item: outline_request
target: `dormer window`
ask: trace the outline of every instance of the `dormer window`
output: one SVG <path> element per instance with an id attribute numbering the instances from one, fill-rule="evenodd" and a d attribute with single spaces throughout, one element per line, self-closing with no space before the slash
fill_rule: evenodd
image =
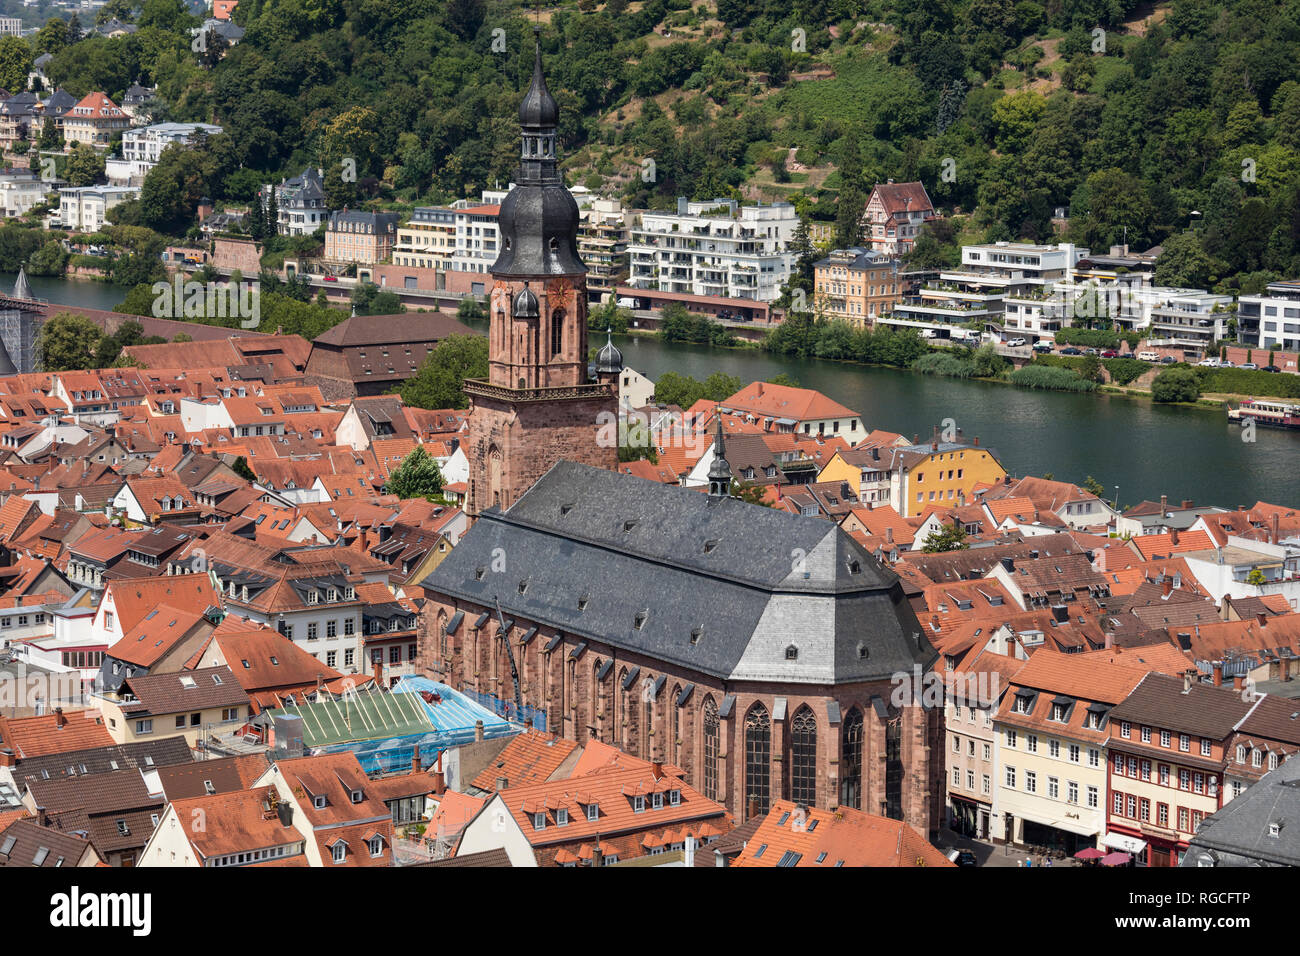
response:
<path id="1" fill-rule="evenodd" d="M 599 809 L 598 804 L 593 802 L 586 806 L 586 817 L 589 822 L 596 822 L 599 818 Z"/>
<path id="2" fill-rule="evenodd" d="M 635 615 L 634 622 L 634 628 L 637 630 L 642 630 L 648 618 L 648 610 L 642 610 Z"/>
<path id="3" fill-rule="evenodd" d="M 788 661 L 793 661 L 798 659 L 798 648 L 794 645 L 790 645 L 785 648 L 785 659 Z"/>
<path id="4" fill-rule="evenodd" d="M 537 812 L 533 814 L 533 822 L 535 831 L 540 831 L 546 829 L 546 816 L 545 812 Z"/>
<path id="5" fill-rule="evenodd" d="M 681 791 L 677 789 L 673 789 L 668 792 L 668 801 L 670 806 L 676 806 L 680 805 L 681 799 Z"/>
<path id="6" fill-rule="evenodd" d="M 376 836 L 370 840 L 369 844 L 370 852 L 372 857 L 378 857 L 382 855 L 382 837 Z"/>
<path id="7" fill-rule="evenodd" d="M 569 821 L 568 812 L 567 808 L 559 808 L 556 812 L 556 825 L 561 827 L 567 825 Z"/>
<path id="8" fill-rule="evenodd" d="M 331 848 L 332 862 L 336 864 L 344 863 L 346 854 L 346 844 L 340 841 Z"/>
<path id="9" fill-rule="evenodd" d="M 655 792 L 657 793 L 652 794 L 651 805 L 653 809 L 662 809 L 664 804 L 663 799 L 663 793 Z"/>
<path id="10" fill-rule="evenodd" d="M 645 797 L 638 795 L 633 798 L 633 809 L 635 813 L 641 813 L 645 811 Z"/>
<path id="11" fill-rule="evenodd" d="M 359 804 L 364 800 L 363 792 L 360 788 L 351 790 L 350 794 L 351 802 L 354 804 Z"/>
<path id="12" fill-rule="evenodd" d="M 327 797 L 324 795 L 317 795 L 313 797 L 313 805 L 315 809 L 324 809 L 327 805 Z"/>

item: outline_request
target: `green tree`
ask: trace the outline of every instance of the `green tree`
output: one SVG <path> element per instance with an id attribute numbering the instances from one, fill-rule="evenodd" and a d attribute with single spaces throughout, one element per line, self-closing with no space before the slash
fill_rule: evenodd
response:
<path id="1" fill-rule="evenodd" d="M 47 116 L 43 122 L 37 145 L 39 150 L 56 150 L 62 145 L 62 138 L 57 129 L 55 119 L 51 116 Z"/>
<path id="2" fill-rule="evenodd" d="M 939 553 L 967 549 L 969 545 L 966 540 L 967 534 L 961 526 L 955 525 L 944 525 L 928 534 L 922 546 L 922 551 L 926 553 Z"/>
<path id="3" fill-rule="evenodd" d="M 0 38 L 0 86 L 12 91 L 24 89 L 27 83 L 27 77 L 32 68 L 33 58 L 32 49 L 28 42 L 16 36 L 7 35 Z"/>
<path id="4" fill-rule="evenodd" d="M 37 55 L 48 53 L 55 54 L 61 51 L 69 42 L 69 23 L 60 17 L 51 17 L 46 22 L 44 26 L 40 28 L 34 39 L 34 48 Z"/>
<path id="5" fill-rule="evenodd" d="M 1245 582 L 1252 586 L 1262 586 L 1267 583 L 1267 579 L 1263 571 L 1258 568 L 1254 568 L 1249 573 Z"/>
<path id="6" fill-rule="evenodd" d="M 37 360 L 42 371 L 53 372 L 88 369 L 94 368 L 94 358 L 103 335 L 102 330 L 92 320 L 78 313 L 60 312 L 44 323 L 39 331 L 36 344 Z"/>
<path id="7" fill-rule="evenodd" d="M 406 404 L 427 409 L 467 408 L 469 400 L 461 388 L 465 378 L 484 379 L 488 373 L 488 339 L 481 335 L 452 335 L 442 340 L 428 356 L 417 374 L 402 384 L 398 392 Z"/>
<path id="8" fill-rule="evenodd" d="M 1205 252 L 1199 239 L 1194 233 L 1188 232 L 1170 236 L 1163 244 L 1163 250 L 1157 261 L 1154 279 L 1156 285 L 1189 288 L 1208 288 L 1217 277 L 1218 269 L 1214 260 Z"/>
<path id="9" fill-rule="evenodd" d="M 764 507 L 773 507 L 766 499 L 766 492 L 763 486 L 756 484 L 733 479 L 730 489 L 730 496 L 746 503 Z"/>
<path id="10" fill-rule="evenodd" d="M 391 472 L 385 484 L 386 491 L 402 499 L 417 498 L 432 499 L 440 494 L 444 484 L 444 480 L 437 462 L 420 445 L 409 453 L 398 468 Z"/>
<path id="11" fill-rule="evenodd" d="M 59 276 L 63 274 L 68 256 L 61 243 L 57 240 L 50 240 L 33 253 L 26 265 L 27 272 L 32 275 L 47 276 Z"/>
<path id="12" fill-rule="evenodd" d="M 105 155 L 87 144 L 78 142 L 73 147 L 68 156 L 64 176 L 71 186 L 86 186 L 98 184 L 105 176 Z"/>
<path id="13" fill-rule="evenodd" d="M 1103 485 L 1092 476 L 1088 475 L 1080 487 L 1084 490 L 1101 499 L 1104 495 L 1105 489 Z"/>
<path id="14" fill-rule="evenodd" d="M 1152 383 L 1152 397 L 1155 402 L 1194 402 L 1199 398 L 1200 392 L 1197 376 L 1193 370 L 1186 367 L 1172 366 L 1161 371 Z"/>
<path id="15" fill-rule="evenodd" d="M 374 282 L 364 282 L 354 288 L 351 299 L 357 315 L 388 315 L 408 311 L 396 293 L 382 289 Z"/>
<path id="16" fill-rule="evenodd" d="M 240 455 L 231 467 L 238 475 L 248 481 L 253 482 L 257 480 L 257 476 L 250 467 L 246 457 Z"/>

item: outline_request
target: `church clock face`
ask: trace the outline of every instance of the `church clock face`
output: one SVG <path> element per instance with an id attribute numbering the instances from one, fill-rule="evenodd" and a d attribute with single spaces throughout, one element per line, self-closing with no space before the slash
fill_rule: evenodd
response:
<path id="1" fill-rule="evenodd" d="M 563 308 L 567 306 L 573 294 L 572 282 L 566 278 L 558 278 L 551 281 L 547 287 L 548 304 L 553 308 Z"/>

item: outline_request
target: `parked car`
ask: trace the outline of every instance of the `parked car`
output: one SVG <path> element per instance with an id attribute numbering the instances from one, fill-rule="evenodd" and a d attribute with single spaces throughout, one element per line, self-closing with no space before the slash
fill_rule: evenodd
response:
<path id="1" fill-rule="evenodd" d="M 1090 355 L 1099 355 L 1098 349 L 1092 347 L 1085 349 L 1085 354 Z"/>
<path id="2" fill-rule="evenodd" d="M 1160 359 L 1160 364 L 1175 364 L 1177 360 L 1171 356 L 1166 356 Z"/>
<path id="3" fill-rule="evenodd" d="M 1034 350 L 1041 353 L 1049 353 L 1053 350 L 1052 343 L 1045 341 L 1038 341 L 1033 346 Z"/>
<path id="4" fill-rule="evenodd" d="M 923 329 L 921 334 L 924 339 L 934 339 L 938 337 L 938 331 L 931 329 Z"/>
<path id="5" fill-rule="evenodd" d="M 1061 350 L 1061 355 L 1067 355 L 1076 356 L 1084 354 L 1082 350 L 1075 347 L 1067 347 Z"/>
<path id="6" fill-rule="evenodd" d="M 1114 350 L 1108 349 L 1100 353 L 1102 358 L 1114 358 L 1118 357 L 1118 352 Z"/>
<path id="7" fill-rule="evenodd" d="M 1220 360 L 1216 358 L 1207 358 L 1198 363 L 1199 367 L 1216 368 L 1220 366 Z"/>
<path id="8" fill-rule="evenodd" d="M 1268 365 L 1270 366 L 1265 366 L 1262 370 L 1266 372 L 1273 373 L 1280 373 L 1281 369 L 1279 367 L 1272 365 Z"/>
<path id="9" fill-rule="evenodd" d="M 1257 364 L 1252 362 L 1247 362 L 1237 367 L 1243 370 L 1259 370 Z"/>
<path id="10" fill-rule="evenodd" d="M 974 867 L 978 866 L 978 861 L 973 851 L 969 850 L 959 850 L 955 849 L 948 852 L 948 859 L 958 867 Z"/>
<path id="11" fill-rule="evenodd" d="M 1155 362 L 1159 361 L 1159 354 L 1156 352 L 1147 350 L 1137 353 L 1137 359 L 1142 361 L 1151 362 Z"/>
<path id="12" fill-rule="evenodd" d="M 1026 338 L 1018 337 L 1010 340 L 1006 343 L 1008 347 L 1024 347 L 1027 343 Z"/>

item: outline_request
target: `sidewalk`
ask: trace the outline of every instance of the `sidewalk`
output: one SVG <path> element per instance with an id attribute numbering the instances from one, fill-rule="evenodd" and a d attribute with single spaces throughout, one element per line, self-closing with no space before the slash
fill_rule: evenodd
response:
<path id="1" fill-rule="evenodd" d="M 980 867 L 1021 867 L 1029 854 L 1027 850 L 997 845 L 987 841 L 977 840 L 962 835 L 944 827 L 940 832 L 938 847 L 946 852 L 952 849 L 969 850 L 976 855 Z M 1079 862 L 1072 859 L 1053 860 L 1051 868 L 1080 866 Z M 1035 861 L 1034 868 L 1040 868 L 1039 862 Z"/>

